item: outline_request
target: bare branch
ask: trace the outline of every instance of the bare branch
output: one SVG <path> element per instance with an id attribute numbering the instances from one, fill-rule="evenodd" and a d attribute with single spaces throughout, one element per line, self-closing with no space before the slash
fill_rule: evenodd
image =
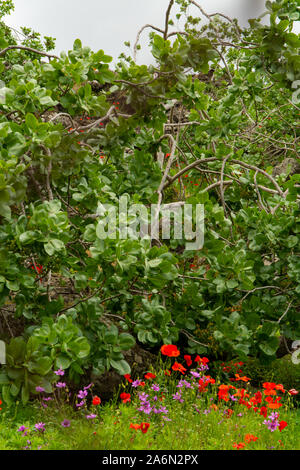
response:
<path id="1" fill-rule="evenodd" d="M 264 205 L 262 200 L 261 196 L 257 183 L 257 177 L 256 179 L 258 171 L 256 171 L 254 175 L 254 180 L 256 192 L 258 196 L 259 202 L 259 204 L 262 210 L 265 210 L 265 212 L 269 212 L 268 211 Z"/>
<path id="2" fill-rule="evenodd" d="M 165 41 L 167 38 L 168 32 L 168 28 L 169 18 L 172 7 L 174 3 L 174 0 L 170 0 L 170 2 L 166 12 L 165 24 L 164 39 Z"/>
<path id="3" fill-rule="evenodd" d="M 149 24 L 146 24 L 140 29 L 137 35 L 136 41 L 134 45 L 134 49 L 133 56 L 134 61 L 136 61 L 137 49 L 137 48 L 139 41 L 140 37 L 142 33 L 146 28 L 150 28 L 154 30 L 163 34 L 164 34 L 164 31 L 161 29 Z"/>
<path id="4" fill-rule="evenodd" d="M 49 57 L 47 58 L 52 58 L 59 59 L 59 57 L 58 56 L 34 49 L 33 48 L 19 45 L 11 45 L 1 51 L 0 52 L 0 57 L 4 56 L 8 51 L 16 49 L 21 50 L 23 50 L 35 53 L 39 55 Z"/>

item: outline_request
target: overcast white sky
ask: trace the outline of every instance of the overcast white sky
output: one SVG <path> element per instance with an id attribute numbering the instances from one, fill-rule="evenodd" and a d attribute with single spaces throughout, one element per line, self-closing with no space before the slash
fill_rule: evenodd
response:
<path id="1" fill-rule="evenodd" d="M 56 52 L 71 49 L 75 39 L 80 38 L 84 45 L 91 47 L 95 51 L 102 49 L 115 60 L 122 51 L 129 51 L 124 45 L 124 41 L 129 41 L 134 44 L 137 32 L 144 24 L 149 23 L 163 28 L 165 12 L 170 0 L 14 0 L 15 6 L 15 12 L 5 21 L 12 27 L 28 26 L 44 35 L 56 37 Z M 259 16 L 264 10 L 265 0 L 199 0 L 199 4 L 209 13 L 218 11 L 239 19 L 241 25 L 247 24 L 247 19 Z M 138 63 L 149 63 L 151 55 L 147 51 L 148 29 L 143 34 L 141 43 L 143 48 L 138 55 Z M 197 16 L 198 8 L 190 7 L 191 14 Z M 173 18 L 178 10 L 177 4 L 174 9 Z"/>

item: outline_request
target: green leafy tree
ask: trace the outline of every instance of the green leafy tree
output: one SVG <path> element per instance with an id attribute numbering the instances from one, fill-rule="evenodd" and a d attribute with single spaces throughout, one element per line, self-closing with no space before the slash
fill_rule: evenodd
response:
<path id="1" fill-rule="evenodd" d="M 0 309 L 9 334 L 23 336 L 10 341 L 11 367 L 19 367 L 15 385 L 8 367 L 1 376 L 6 402 L 22 393 L 26 402 L 31 390 L 24 381 L 29 362 L 13 358 L 35 341 L 37 356 L 50 358 L 49 367 L 62 367 L 74 381 L 88 371 L 98 375 L 112 367 L 122 375 L 131 370 L 123 353 L 138 343 L 156 350 L 164 343 L 179 343 L 190 353 L 216 353 L 228 356 L 257 356 L 263 361 L 274 359 L 282 337 L 286 343 L 300 338 L 299 307 L 300 284 L 299 239 L 299 200 L 300 174 L 297 162 L 299 151 L 299 105 L 296 92 L 300 74 L 299 54 L 300 40 L 293 27 L 300 17 L 298 1 L 279 0 L 266 3 L 268 23 L 252 19 L 248 28 L 241 28 L 235 20 L 220 14 L 208 14 L 194 0 L 177 0 L 184 25 L 182 31 L 176 31 L 171 17 L 173 4 L 171 0 L 166 13 L 164 30 L 147 24 L 139 32 L 130 56 L 122 54 L 113 71 L 109 65 L 112 59 L 101 50 L 94 52 L 76 39 L 72 50 L 59 56 L 50 53 L 54 41 L 22 28 L 26 38 L 21 44 L 1 22 L 0 69 L 5 86 L 1 89 L 0 114 Z M 127 198 L 128 206 L 143 204 L 149 211 L 150 204 L 175 203 L 205 204 L 205 240 L 202 250 L 185 250 L 185 239 L 123 239 L 117 227 L 116 237 L 103 239 L 101 217 L 105 203 L 117 207 L 121 196 Z M 137 65 L 136 58 L 141 34 L 148 28 L 153 65 Z M 0 17 L 12 10 L 12 2 L 0 2 Z M 212 331 L 213 345 L 201 338 L 201 331 Z M 273 168 L 280 162 L 288 162 L 283 173 Z M 197 10 L 197 15 L 189 16 L 190 5 Z M 32 366 L 29 373 L 38 374 L 38 369 Z M 14 326 L 16 319 L 20 328 L 15 334 Z M 46 366 L 40 377 L 49 372 Z"/>

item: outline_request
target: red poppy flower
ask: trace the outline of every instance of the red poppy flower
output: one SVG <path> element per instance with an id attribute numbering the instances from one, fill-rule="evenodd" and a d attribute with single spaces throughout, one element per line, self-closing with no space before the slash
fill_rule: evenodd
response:
<path id="1" fill-rule="evenodd" d="M 183 375 L 187 369 L 183 367 L 183 365 L 177 362 L 175 362 L 172 367 L 172 368 L 174 371 L 178 371 L 182 373 Z"/>
<path id="2" fill-rule="evenodd" d="M 280 432 L 288 425 L 287 422 L 283 421 L 280 421 L 279 424 L 279 430 Z"/>
<path id="3" fill-rule="evenodd" d="M 142 427 L 138 424 L 136 424 L 130 423 L 130 428 L 133 429 L 137 430 L 141 428 Z"/>
<path id="4" fill-rule="evenodd" d="M 263 388 L 267 390 L 272 390 L 276 387 L 276 383 L 266 382 L 264 383 L 263 384 Z"/>
<path id="5" fill-rule="evenodd" d="M 245 440 L 248 444 L 249 443 L 252 441 L 255 441 L 259 438 L 251 434 L 246 434 L 245 436 Z"/>
<path id="6" fill-rule="evenodd" d="M 167 356 L 170 357 L 177 357 L 180 355 L 180 351 L 178 350 L 177 346 L 173 345 L 164 345 L 160 348 L 162 354 Z"/>
<path id="7" fill-rule="evenodd" d="M 206 388 L 210 383 L 213 384 L 215 383 L 215 379 L 213 379 L 209 376 L 203 376 L 203 377 L 199 379 L 199 391 L 201 392 L 206 390 Z"/>
<path id="8" fill-rule="evenodd" d="M 236 388 L 230 385 L 223 385 L 223 384 L 219 386 L 218 396 L 219 400 L 223 399 L 224 401 L 228 401 L 229 399 L 228 394 L 229 396 L 229 389 L 232 388 Z"/>
<path id="9" fill-rule="evenodd" d="M 271 398 L 273 397 L 267 396 L 265 400 L 268 402 L 268 408 L 273 409 L 277 409 L 283 405 L 278 402 L 281 400 L 281 397 L 276 397 L 276 399 Z"/>
<path id="10" fill-rule="evenodd" d="M 238 451 L 239 450 L 244 448 L 246 444 L 242 442 L 238 443 L 239 444 L 235 443 L 233 445 L 234 449 L 235 447 Z"/>
<path id="11" fill-rule="evenodd" d="M 240 381 L 249 382 L 250 380 L 251 379 L 245 376 L 241 377 L 239 374 L 235 374 L 235 381 Z"/>
<path id="12" fill-rule="evenodd" d="M 232 409 L 227 409 L 226 412 L 227 417 L 230 418 L 234 412 Z"/>
<path id="13" fill-rule="evenodd" d="M 277 395 L 277 394 L 276 390 L 272 389 L 265 389 L 264 392 L 264 394 L 268 396 L 273 395 Z"/>
<path id="14" fill-rule="evenodd" d="M 237 389 L 236 393 L 233 395 L 242 399 L 245 398 L 243 397 L 248 398 L 249 396 L 249 394 L 245 393 L 248 391 L 245 389 Z"/>
<path id="15" fill-rule="evenodd" d="M 93 399 L 92 404 L 96 406 L 101 404 L 101 399 L 97 396 L 96 395 Z"/>
<path id="16" fill-rule="evenodd" d="M 124 404 L 125 403 L 130 402 L 131 400 L 131 395 L 128 393 L 124 393 L 126 392 L 122 393 L 121 392 L 120 397 Z"/>
<path id="17" fill-rule="evenodd" d="M 295 389 L 291 389 L 287 392 L 292 395 L 297 395 L 299 392 Z"/>
<path id="18" fill-rule="evenodd" d="M 267 415 L 267 411 L 268 413 L 267 407 L 263 406 L 264 407 L 261 407 L 260 411 L 260 415 L 264 416 L 266 419 Z"/>
<path id="19" fill-rule="evenodd" d="M 199 363 L 204 364 L 206 365 L 209 361 L 209 359 L 205 357 L 201 358 L 198 354 L 194 360 L 196 362 L 201 362 Z"/>
<path id="20" fill-rule="evenodd" d="M 192 360 L 190 355 L 184 355 L 184 358 L 186 362 L 188 367 L 192 364 Z"/>
<path id="21" fill-rule="evenodd" d="M 142 422 L 140 426 L 140 428 L 142 432 L 142 433 L 146 433 L 148 430 L 150 426 L 150 425 L 151 424 L 147 423 Z"/>
<path id="22" fill-rule="evenodd" d="M 156 378 L 156 375 L 152 373 L 149 372 L 144 375 L 145 379 L 147 379 L 147 380 Z"/>
<path id="23" fill-rule="evenodd" d="M 133 382 L 131 378 L 131 375 L 129 374 L 125 374 L 124 377 L 129 383 L 132 383 Z"/>
<path id="24" fill-rule="evenodd" d="M 262 394 L 259 390 L 258 392 L 256 392 L 254 396 L 255 398 L 255 404 L 261 403 L 262 399 Z"/>

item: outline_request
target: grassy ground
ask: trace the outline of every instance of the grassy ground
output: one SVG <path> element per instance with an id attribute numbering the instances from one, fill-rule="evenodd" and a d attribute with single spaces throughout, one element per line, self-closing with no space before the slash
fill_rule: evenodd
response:
<path id="1" fill-rule="evenodd" d="M 20 408 L 14 417 L 10 416 L 4 417 L 0 425 L 0 450 L 17 450 L 27 448 L 34 449 L 63 450 L 209 450 L 232 450 L 234 443 L 245 442 L 245 435 L 250 434 L 258 437 L 257 441 L 246 443 L 245 449 L 249 450 L 284 449 L 300 450 L 300 436 L 299 432 L 300 414 L 295 411 L 281 413 L 280 418 L 288 422 L 288 426 L 281 432 L 277 430 L 272 432 L 264 425 L 262 417 L 252 413 L 224 418 L 222 411 L 213 411 L 206 416 L 191 409 L 184 409 L 175 404 L 169 409 L 169 418 L 173 421 L 163 424 L 156 422 L 151 422 L 148 431 L 144 434 L 139 430 L 130 429 L 130 422 L 140 423 L 141 419 L 133 406 L 121 404 L 117 409 L 110 406 L 104 406 L 101 410 L 97 419 L 92 421 L 82 418 L 66 408 L 57 412 L 52 411 L 42 412 L 34 407 Z M 45 422 L 45 432 L 34 431 L 34 423 Z M 24 424 L 30 430 L 26 436 L 16 430 Z M 60 424 L 66 418 L 70 420 L 70 427 L 64 429 Z"/>
<path id="2" fill-rule="evenodd" d="M 271 431 L 264 421 L 268 419 L 260 414 L 261 406 L 267 405 L 266 398 L 262 389 L 262 401 L 255 410 L 242 404 L 233 396 L 227 402 L 218 396 L 220 381 L 206 385 L 203 391 L 198 390 L 198 379 L 193 379 L 188 373 L 181 375 L 177 372 L 170 378 L 159 372 L 156 377 L 145 381 L 145 385 L 134 387 L 124 380 L 124 388 L 120 391 L 130 393 L 131 402 L 122 403 L 118 396 L 110 403 L 95 405 L 90 404 L 93 396 L 92 388 L 88 389 L 89 404 L 75 410 L 76 406 L 68 405 L 68 390 L 56 390 L 50 401 L 43 401 L 44 394 L 40 394 L 40 399 L 24 407 L 20 404 L 8 409 L 2 404 L 0 427 L 0 450 L 38 449 L 59 450 L 232 450 L 242 442 L 241 449 L 252 450 L 300 450 L 300 409 L 294 408 L 295 398 L 286 392 L 276 391 L 276 396 L 282 396 L 282 405 L 279 409 L 267 409 L 267 418 L 273 413 L 279 413 L 278 421 L 284 421 L 288 424 L 284 429 Z M 167 412 L 163 413 L 145 412 L 146 408 L 138 411 L 145 402 L 145 395 L 153 408 L 159 409 L 162 405 Z M 230 389 L 233 395 L 239 389 L 249 390 L 249 400 L 254 394 L 249 384 L 234 382 L 235 389 Z M 131 423 L 139 425 L 143 422 L 149 424 L 149 428 L 137 429 L 130 427 Z M 44 432 L 35 429 L 36 423 L 44 423 Z M 183 385 L 182 379 L 194 387 Z M 19 430 L 22 425 L 26 430 Z M 256 439 L 252 440 L 251 435 Z"/>

